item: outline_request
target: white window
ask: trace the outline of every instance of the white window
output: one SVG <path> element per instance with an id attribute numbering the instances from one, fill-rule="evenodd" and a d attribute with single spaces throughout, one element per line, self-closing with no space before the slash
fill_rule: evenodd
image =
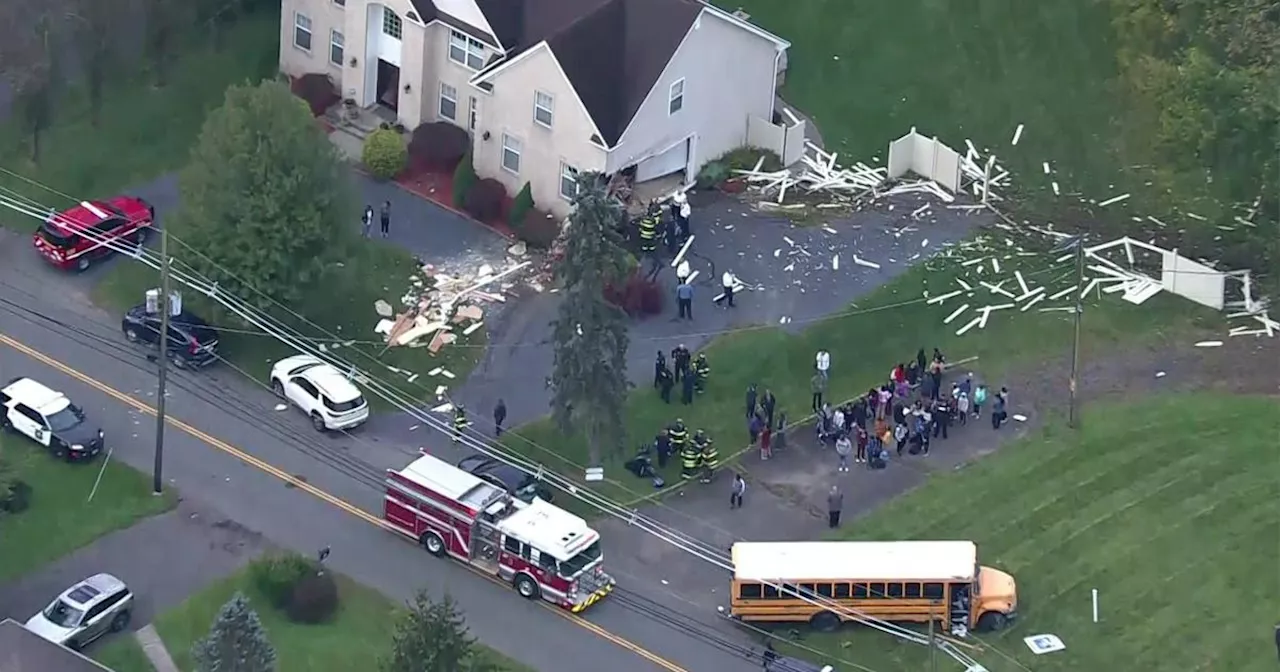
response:
<path id="1" fill-rule="evenodd" d="M 450 60 L 476 71 L 481 70 L 484 65 L 484 46 L 481 42 L 458 31 L 454 30 L 450 32 L 449 55 Z"/>
<path id="2" fill-rule="evenodd" d="M 517 138 L 504 134 L 502 140 L 502 167 L 506 170 L 512 173 L 518 174 L 520 169 L 522 146 L 522 142 Z"/>
<path id="3" fill-rule="evenodd" d="M 312 24 L 310 18 L 300 13 L 295 13 L 295 23 L 294 46 L 305 51 L 310 52 L 312 44 Z"/>
<path id="4" fill-rule="evenodd" d="M 331 63 L 335 65 L 342 66 L 344 55 L 344 37 L 342 33 L 335 30 L 331 30 L 330 54 L 329 57 Z"/>
<path id="5" fill-rule="evenodd" d="M 539 91 L 535 91 L 535 101 L 533 117 L 537 123 L 551 129 L 553 122 L 554 104 L 554 100 L 553 96 Z"/>
<path id="6" fill-rule="evenodd" d="M 561 197 L 567 200 L 571 200 L 576 197 L 579 188 L 578 181 L 578 171 L 574 168 L 566 163 L 561 162 L 561 167 L 559 191 Z"/>
<path id="7" fill-rule="evenodd" d="M 443 82 L 440 85 L 439 115 L 443 118 L 447 119 L 451 121 L 456 121 L 457 113 L 457 91 L 455 87 Z"/>
<path id="8" fill-rule="evenodd" d="M 345 8 L 346 2 L 346 0 L 332 0 L 333 4 Z"/>
<path id="9" fill-rule="evenodd" d="M 475 132 L 478 122 L 478 100 L 476 96 L 469 96 L 468 121 L 468 131 Z"/>
<path id="10" fill-rule="evenodd" d="M 396 39 L 402 39 L 402 19 L 393 11 L 384 7 L 383 12 L 383 22 L 382 29 L 383 33 Z"/>
<path id="11" fill-rule="evenodd" d="M 683 100 L 685 80 L 683 78 L 672 83 L 669 89 L 669 115 L 673 115 L 681 110 L 683 106 Z"/>

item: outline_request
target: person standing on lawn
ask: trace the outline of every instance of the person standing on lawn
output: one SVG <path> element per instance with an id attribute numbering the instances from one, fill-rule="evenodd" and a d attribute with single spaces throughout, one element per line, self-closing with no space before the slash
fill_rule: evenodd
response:
<path id="1" fill-rule="evenodd" d="M 820 372 L 816 372 L 811 378 L 811 391 L 812 395 L 811 402 L 811 408 L 816 413 L 822 409 L 825 392 L 826 394 L 828 378 Z"/>
<path id="2" fill-rule="evenodd" d="M 374 217 L 374 211 L 371 205 L 366 205 L 361 218 L 363 237 L 367 239 L 371 237 L 371 229 Z"/>
<path id="3" fill-rule="evenodd" d="M 816 354 L 815 359 L 815 365 L 816 369 L 824 378 L 828 377 L 830 365 L 830 353 L 824 349 L 820 349 Z"/>
<path id="4" fill-rule="evenodd" d="M 766 423 L 772 426 L 774 421 L 774 414 L 776 406 L 776 397 L 767 387 L 761 400 L 761 406 L 764 411 Z"/>
<path id="5" fill-rule="evenodd" d="M 671 394 L 674 383 L 671 371 L 664 365 L 662 369 L 659 373 L 659 387 L 660 397 L 664 403 L 671 404 Z"/>
<path id="6" fill-rule="evenodd" d="M 848 434 L 844 432 L 840 432 L 837 436 L 835 443 L 835 451 L 838 457 L 838 472 L 845 472 L 849 471 L 849 459 L 853 452 L 853 446 Z"/>
<path id="7" fill-rule="evenodd" d="M 745 400 L 746 416 L 749 419 L 756 415 L 757 403 L 758 396 L 757 393 L 757 386 L 755 383 L 751 383 L 748 387 Z"/>
<path id="8" fill-rule="evenodd" d="M 786 412 L 780 414 L 776 431 L 773 438 L 773 444 L 772 448 L 781 451 L 785 451 L 787 447 L 787 436 L 788 426 Z"/>
<path id="9" fill-rule="evenodd" d="M 764 420 L 758 412 L 752 416 L 748 422 L 748 428 L 750 444 L 754 446 L 758 441 L 764 426 Z"/>
<path id="10" fill-rule="evenodd" d="M 839 526 L 843 502 L 843 495 L 837 486 L 833 485 L 830 490 L 827 497 L 828 509 L 828 524 L 829 528 L 834 529 Z"/>
<path id="11" fill-rule="evenodd" d="M 654 366 L 654 378 L 653 387 L 658 388 L 663 371 L 666 369 L 667 365 L 665 354 L 660 350 L 658 350 Z"/>
<path id="12" fill-rule="evenodd" d="M 671 357 L 674 368 L 675 378 L 675 382 L 680 382 L 683 377 L 690 374 L 690 364 L 692 356 L 685 344 L 680 344 L 671 351 Z"/>
<path id="13" fill-rule="evenodd" d="M 973 418 L 981 418 L 981 411 L 983 406 L 987 400 L 988 395 L 987 386 L 983 383 L 979 383 L 974 391 L 973 398 Z"/>
<path id="14" fill-rule="evenodd" d="M 692 373 L 686 371 L 682 379 L 682 403 L 686 405 L 692 404 L 695 392 L 695 378 Z"/>

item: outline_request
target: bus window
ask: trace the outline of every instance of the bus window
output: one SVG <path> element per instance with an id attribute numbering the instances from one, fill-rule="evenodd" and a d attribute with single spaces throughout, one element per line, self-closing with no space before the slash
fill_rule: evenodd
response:
<path id="1" fill-rule="evenodd" d="M 848 599 L 851 594 L 851 584 L 845 583 L 834 584 L 834 597 L 837 599 Z"/>
<path id="2" fill-rule="evenodd" d="M 771 585 L 763 585 L 763 599 L 777 599 L 779 595 L 778 594 L 778 589 Z"/>
<path id="3" fill-rule="evenodd" d="M 902 598 L 904 592 L 902 583 L 889 583 L 887 586 L 887 596 L 890 598 Z"/>
<path id="4" fill-rule="evenodd" d="M 816 584 L 810 583 L 802 583 L 799 587 L 801 592 L 800 593 L 801 597 L 807 598 L 811 598 L 817 594 L 817 588 Z"/>
<path id="5" fill-rule="evenodd" d="M 759 599 L 762 595 L 762 588 L 760 584 L 750 583 L 743 583 L 739 585 L 739 597 L 742 599 Z"/>
<path id="6" fill-rule="evenodd" d="M 869 586 L 869 596 L 872 600 L 886 597 L 886 587 L 884 583 L 871 583 Z"/>
<path id="7" fill-rule="evenodd" d="M 868 585 L 864 583 L 855 583 L 853 586 L 853 599 L 865 599 L 869 597 Z"/>
<path id="8" fill-rule="evenodd" d="M 815 587 L 817 588 L 817 593 L 820 597 L 829 598 L 833 597 L 832 585 L 824 583 L 825 584 L 819 584 Z"/>
<path id="9" fill-rule="evenodd" d="M 908 583 L 904 585 L 904 597 L 911 599 L 917 599 L 921 597 L 921 585 L 917 583 Z"/>
<path id="10" fill-rule="evenodd" d="M 923 586 L 923 596 L 928 599 L 937 599 L 939 600 L 944 598 L 944 584 L 940 583 L 925 583 Z"/>

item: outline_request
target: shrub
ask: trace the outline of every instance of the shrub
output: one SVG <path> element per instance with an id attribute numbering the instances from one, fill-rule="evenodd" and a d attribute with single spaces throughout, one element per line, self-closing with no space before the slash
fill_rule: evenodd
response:
<path id="1" fill-rule="evenodd" d="M 475 183 L 467 193 L 465 201 L 465 211 L 480 222 L 493 222 L 501 217 L 503 205 L 506 194 L 505 187 L 498 181 L 487 177 Z"/>
<path id="2" fill-rule="evenodd" d="M 338 591 L 336 583 L 330 573 L 323 571 L 315 571 L 302 578 L 294 587 L 285 610 L 289 619 L 297 623 L 314 624 L 328 621 L 336 611 L 338 604 Z"/>
<path id="3" fill-rule="evenodd" d="M 478 178 L 474 168 L 471 152 L 467 151 L 459 162 L 453 174 L 452 191 L 452 204 L 456 207 L 465 208 L 467 195 L 476 182 Z"/>
<path id="4" fill-rule="evenodd" d="M 465 130 L 446 122 L 424 123 L 414 130 L 408 148 L 409 156 L 414 170 L 438 172 L 446 172 L 453 171 L 471 147 L 470 137 Z"/>
<path id="5" fill-rule="evenodd" d="M 637 269 L 620 287 L 610 284 L 605 287 L 605 298 L 612 304 L 621 308 L 631 317 L 638 318 L 660 314 L 664 304 L 664 292 L 659 284 L 646 278 L 642 269 Z"/>
<path id="6" fill-rule="evenodd" d="M 531 247 L 537 249 L 549 249 L 562 230 L 562 220 L 548 213 L 534 209 L 529 209 L 525 214 L 520 224 L 513 227 L 517 237 Z"/>
<path id="7" fill-rule="evenodd" d="M 362 161 L 368 170 L 378 179 L 391 179 L 398 175 L 405 169 L 408 159 L 407 149 L 400 135 L 389 127 L 374 131 L 366 138 L 362 153 Z"/>
<path id="8" fill-rule="evenodd" d="M 249 569 L 250 577 L 256 589 L 277 609 L 283 609 L 290 601 L 295 588 L 304 578 L 316 574 L 319 569 L 311 561 L 296 553 L 285 553 L 270 555 L 253 561 Z"/>
<path id="9" fill-rule="evenodd" d="M 509 222 L 510 228 L 518 233 L 526 221 L 527 216 L 534 206 L 534 201 L 531 192 L 531 187 L 530 183 L 526 182 L 515 197 L 509 215 Z"/>
<path id="10" fill-rule="evenodd" d="M 21 480 L 14 480 L 7 485 L 7 491 L 0 492 L 0 511 L 11 514 L 17 514 L 29 509 L 31 497 L 33 491 L 30 485 Z"/>
<path id="11" fill-rule="evenodd" d="M 290 87 L 292 92 L 306 102 L 313 116 L 321 116 L 331 107 L 340 101 L 341 97 L 328 75 L 320 73 L 310 73 L 293 80 Z"/>
<path id="12" fill-rule="evenodd" d="M 728 168 L 725 164 L 713 161 L 705 164 L 699 173 L 696 182 L 699 189 L 709 189 L 717 187 L 731 176 Z"/>

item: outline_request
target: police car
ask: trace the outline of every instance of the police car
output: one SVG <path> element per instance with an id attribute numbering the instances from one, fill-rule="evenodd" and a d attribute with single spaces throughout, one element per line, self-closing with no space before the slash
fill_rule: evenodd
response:
<path id="1" fill-rule="evenodd" d="M 24 435 L 48 449 L 55 457 L 69 461 L 89 460 L 103 450 L 104 432 L 88 422 L 82 410 L 61 393 L 53 390 L 30 378 L 16 378 L 0 389 L 0 402 L 4 415 L 0 419 L 0 428 Z"/>

